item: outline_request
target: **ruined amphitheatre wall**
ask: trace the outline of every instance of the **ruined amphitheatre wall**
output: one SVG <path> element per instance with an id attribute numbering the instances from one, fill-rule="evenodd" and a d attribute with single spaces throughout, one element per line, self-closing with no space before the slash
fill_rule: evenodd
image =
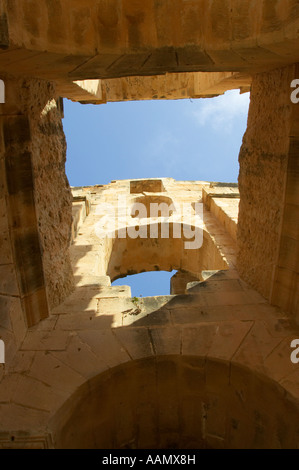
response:
<path id="1" fill-rule="evenodd" d="M 290 84 L 294 77 L 294 66 L 256 75 L 253 79 L 247 129 L 243 141 L 239 156 L 240 169 L 239 178 L 240 201 L 238 235 L 239 252 L 238 257 L 238 268 L 242 277 L 249 282 L 268 299 L 270 298 L 272 279 L 277 259 L 284 205 L 284 197 L 287 171 L 292 104 L 290 98 L 291 91 Z"/>

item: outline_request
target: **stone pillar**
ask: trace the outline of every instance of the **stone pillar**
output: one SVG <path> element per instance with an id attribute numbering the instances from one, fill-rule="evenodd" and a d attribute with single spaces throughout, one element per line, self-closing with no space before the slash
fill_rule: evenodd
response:
<path id="1" fill-rule="evenodd" d="M 291 116 L 290 143 L 289 147 L 286 189 L 284 197 L 283 217 L 281 231 L 281 235 L 277 263 L 275 269 L 274 276 L 274 280 L 271 293 L 271 302 L 294 315 L 298 324 L 299 322 L 299 103 L 290 105 L 292 109 Z M 295 78 L 299 79 L 299 64 L 296 64 Z"/>
<path id="2" fill-rule="evenodd" d="M 286 252 L 282 253 L 283 231 L 283 220 L 290 217 L 290 210 L 295 217 L 294 207 L 286 206 L 285 199 L 290 193 L 290 182 L 295 172 L 295 159 L 292 155 L 297 144 L 292 136 L 293 106 L 290 97 L 292 90 L 290 86 L 292 80 L 296 78 L 295 65 L 256 75 L 253 79 L 247 129 L 243 141 L 239 156 L 240 168 L 239 180 L 240 202 L 238 233 L 238 269 L 242 277 L 254 287 L 266 298 L 282 306 L 282 302 L 277 302 L 273 287 L 273 277 L 278 275 L 277 267 L 278 259 L 285 258 Z M 298 242 L 293 238 L 293 244 L 298 255 Z M 288 304 L 284 303 L 286 310 L 291 311 Z M 290 198 L 289 203 L 294 203 Z"/>
<path id="3" fill-rule="evenodd" d="M 26 237 L 18 237 L 21 218 L 26 219 L 26 214 L 20 215 L 21 202 L 27 205 L 29 212 L 30 200 L 30 190 L 22 191 L 20 182 L 26 173 L 26 165 L 28 161 L 28 157 L 24 151 L 19 153 L 24 157 L 23 165 L 17 166 L 18 180 L 14 184 L 10 176 L 13 164 L 13 155 L 17 155 L 22 141 L 25 143 L 27 138 L 28 123 L 17 114 L 12 107 L 0 105 L 0 338 L 4 343 L 6 364 L 8 364 L 24 338 L 27 326 L 27 319 L 24 313 L 24 303 L 30 304 L 30 295 L 26 295 L 26 286 L 21 279 L 25 274 L 23 269 L 18 273 L 16 267 L 16 259 L 26 264 L 26 260 L 19 256 L 22 246 L 26 241 Z M 19 126 L 21 131 L 12 146 L 12 137 Z M 0 364 L 0 382 L 4 372 L 4 365 Z M 27 232 L 27 244 L 35 238 Z M 6 99 L 9 91 L 6 85 L 5 95 Z M 25 192 L 27 196 L 27 202 L 25 198 Z"/>
<path id="4" fill-rule="evenodd" d="M 56 305 L 72 290 L 72 274 L 68 251 L 71 222 L 71 195 L 64 169 L 66 147 L 59 110 L 54 99 L 55 91 L 51 84 L 35 80 L 16 79 L 7 76 L 2 78 L 5 83 L 5 104 L 0 105 L 1 121 L 1 147 L 0 154 L 2 170 L 1 192 L 2 222 L 5 226 L 1 232 L 2 242 L 5 246 L 1 254 L 8 258 L 2 261 L 11 265 L 16 277 L 16 284 L 13 294 L 19 298 L 22 303 L 26 325 L 31 326 L 48 316 L 49 307 Z"/>
<path id="5" fill-rule="evenodd" d="M 71 237 L 72 213 L 72 195 L 65 172 L 66 150 L 66 142 L 61 118 L 63 111 L 61 107 L 61 102 L 56 95 L 55 89 L 52 84 L 44 81 L 33 80 L 24 84 L 26 90 L 24 108 L 29 117 L 32 136 L 32 166 L 34 181 L 34 193 L 39 234 L 42 250 L 43 266 L 49 304 L 50 309 L 60 304 L 73 289 L 73 275 L 70 261 L 69 248 Z"/>

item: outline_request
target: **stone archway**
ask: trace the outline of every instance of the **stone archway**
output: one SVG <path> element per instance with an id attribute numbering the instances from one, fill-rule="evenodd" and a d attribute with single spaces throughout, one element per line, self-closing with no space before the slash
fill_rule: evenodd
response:
<path id="1" fill-rule="evenodd" d="M 159 356 L 133 361 L 114 368 L 95 377 L 73 394 L 58 412 L 50 425 L 55 448 L 150 449 L 178 449 L 221 448 L 249 449 L 262 448 L 295 448 L 297 444 L 299 409 L 297 404 L 286 398 L 283 388 L 273 381 L 243 366 L 233 365 L 229 368 L 227 363 L 209 358 L 190 356 Z"/>
<path id="2" fill-rule="evenodd" d="M 126 234 L 126 237 L 117 236 L 110 245 L 111 250 L 107 267 L 107 275 L 113 280 L 131 274 L 135 274 L 147 271 L 157 271 L 162 270 L 166 271 L 179 270 L 188 273 L 200 279 L 201 271 L 208 270 L 219 270 L 228 269 L 228 264 L 224 255 L 216 245 L 210 234 L 202 228 L 181 223 L 167 222 L 149 222 L 144 224 L 145 232 L 148 236 L 141 238 L 132 238 Z M 169 237 L 162 238 L 163 225 L 167 226 L 165 230 L 166 236 L 169 232 Z M 197 247 L 194 249 L 186 249 L 185 246 L 189 243 Z M 152 229 L 156 232 L 154 237 L 150 238 L 150 233 Z M 196 245 L 197 241 L 196 237 L 201 239 L 199 248 Z M 174 231 L 183 236 L 174 238 Z M 188 234 L 188 238 L 184 238 L 184 229 Z M 193 239 L 191 242 L 191 235 Z"/>

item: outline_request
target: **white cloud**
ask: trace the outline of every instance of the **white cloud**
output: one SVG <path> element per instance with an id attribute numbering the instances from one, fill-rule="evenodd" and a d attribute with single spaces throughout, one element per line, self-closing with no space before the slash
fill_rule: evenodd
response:
<path id="1" fill-rule="evenodd" d="M 192 113 L 200 127 L 209 126 L 216 130 L 228 133 L 232 131 L 234 122 L 242 117 L 246 117 L 248 113 L 249 101 L 250 93 L 240 94 L 238 90 L 233 90 L 225 93 L 225 94 L 218 97 L 206 99 L 201 99 L 196 101 L 196 108 Z"/>

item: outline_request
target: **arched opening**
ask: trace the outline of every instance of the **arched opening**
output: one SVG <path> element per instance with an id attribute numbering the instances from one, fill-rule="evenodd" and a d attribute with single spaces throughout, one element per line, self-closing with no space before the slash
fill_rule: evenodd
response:
<path id="1" fill-rule="evenodd" d="M 129 285 L 131 289 L 131 293 L 132 297 L 144 297 L 165 295 L 169 295 L 171 292 L 171 282 L 172 278 L 176 273 L 175 269 L 170 272 L 165 271 L 145 272 L 133 275 L 129 275 L 123 278 L 119 278 L 112 283 L 112 287 L 113 286 Z"/>
<path id="2" fill-rule="evenodd" d="M 107 266 L 107 275 L 110 276 L 112 282 L 116 279 L 129 275 L 140 273 L 146 271 L 171 271 L 175 270 L 189 274 L 189 282 L 195 279 L 201 279 L 201 272 L 209 270 L 224 270 L 228 268 L 226 260 L 224 256 L 216 245 L 208 232 L 199 227 L 194 227 L 181 223 L 166 222 L 148 223 L 143 225 L 144 229 L 144 237 L 140 237 L 132 238 L 128 232 L 126 227 L 119 230 L 115 239 L 109 239 L 109 254 Z M 191 249 L 186 249 L 187 244 L 191 244 Z M 184 236 L 188 231 L 188 238 Z M 168 237 L 163 236 L 167 232 Z M 195 248 L 192 247 L 192 243 L 194 243 Z M 151 236 L 154 232 L 155 237 Z"/>
<path id="3" fill-rule="evenodd" d="M 251 370 L 232 364 L 230 369 L 227 363 L 193 356 L 159 356 L 130 362 L 114 368 L 92 379 L 73 394 L 58 412 L 50 424 L 55 448 L 142 449 L 182 449 L 223 448 L 247 449 L 264 448 L 293 448 L 297 447 L 299 410 L 297 405 L 286 397 L 282 388 L 278 384 Z"/>

